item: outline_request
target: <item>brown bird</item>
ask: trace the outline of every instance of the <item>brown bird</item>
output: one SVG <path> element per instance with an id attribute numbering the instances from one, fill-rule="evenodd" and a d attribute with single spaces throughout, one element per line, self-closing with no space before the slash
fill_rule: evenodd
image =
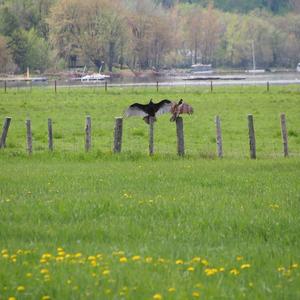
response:
<path id="1" fill-rule="evenodd" d="M 151 122 L 149 121 L 150 117 L 154 117 L 154 121 L 156 121 L 156 116 L 158 116 L 162 114 L 167 113 L 171 111 L 172 103 L 170 100 L 165 99 L 157 103 L 152 102 L 152 99 L 150 99 L 150 103 L 146 104 L 135 103 L 129 106 L 124 113 L 125 117 L 136 116 L 142 116 L 144 121 L 148 124 Z"/>
<path id="2" fill-rule="evenodd" d="M 178 103 L 174 102 L 172 104 L 171 110 L 172 116 L 170 119 L 170 121 L 175 121 L 180 114 L 192 114 L 193 112 L 193 108 L 188 104 L 183 102 L 183 99 L 180 99 L 180 101 Z"/>

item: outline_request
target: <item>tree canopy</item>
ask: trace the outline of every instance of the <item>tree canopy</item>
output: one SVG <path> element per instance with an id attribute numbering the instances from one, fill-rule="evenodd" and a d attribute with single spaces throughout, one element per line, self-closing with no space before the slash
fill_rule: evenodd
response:
<path id="1" fill-rule="evenodd" d="M 43 71 L 49 68 L 60 68 L 88 66 L 112 71 L 116 68 L 128 67 L 133 70 L 155 68 L 188 67 L 194 63 L 208 63 L 218 67 L 249 68 L 252 63 L 252 51 L 254 46 L 259 67 L 294 67 L 300 59 L 300 5 L 298 0 L 185 0 L 60 0 L 1 0 L 0 5 L 0 50 L 1 72 L 15 71 L 23 72 L 28 68 Z"/>

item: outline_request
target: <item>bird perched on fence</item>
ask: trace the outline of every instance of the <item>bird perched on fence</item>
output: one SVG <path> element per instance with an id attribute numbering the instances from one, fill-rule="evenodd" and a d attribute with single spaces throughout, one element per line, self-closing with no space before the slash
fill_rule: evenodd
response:
<path id="1" fill-rule="evenodd" d="M 172 103 L 171 110 L 172 116 L 170 119 L 170 121 L 175 121 L 177 117 L 181 114 L 192 114 L 193 112 L 193 108 L 188 104 L 183 102 L 183 99 L 179 99 L 181 100 L 178 103 L 174 102 Z"/>
<path id="2" fill-rule="evenodd" d="M 142 116 L 144 121 L 148 124 L 150 123 L 150 117 L 153 117 L 155 122 L 156 121 L 156 117 L 162 114 L 170 112 L 173 104 L 170 100 L 165 99 L 157 103 L 152 102 L 152 99 L 149 100 L 151 101 L 147 104 L 134 103 L 127 108 L 124 113 L 125 117 L 136 116 Z"/>

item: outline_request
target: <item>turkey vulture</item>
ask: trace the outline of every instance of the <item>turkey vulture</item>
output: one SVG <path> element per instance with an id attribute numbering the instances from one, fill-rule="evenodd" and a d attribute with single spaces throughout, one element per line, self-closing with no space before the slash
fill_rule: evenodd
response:
<path id="1" fill-rule="evenodd" d="M 152 99 L 149 100 L 151 101 L 147 104 L 143 104 L 135 103 L 129 106 L 127 110 L 124 113 L 125 117 L 136 116 L 142 116 L 144 121 L 148 124 L 150 123 L 149 118 L 152 117 L 154 118 L 154 121 L 156 121 L 156 116 L 158 116 L 162 114 L 167 113 L 171 111 L 172 103 L 170 100 L 165 99 L 157 103 L 152 102 Z"/>
<path id="2" fill-rule="evenodd" d="M 192 114 L 193 112 L 193 108 L 189 105 L 188 104 L 183 102 L 183 99 L 179 99 L 181 100 L 177 103 L 173 102 L 172 105 L 171 109 L 172 117 L 171 116 L 170 121 L 175 121 L 177 117 L 181 114 L 185 114 L 184 113 L 188 114 Z"/>

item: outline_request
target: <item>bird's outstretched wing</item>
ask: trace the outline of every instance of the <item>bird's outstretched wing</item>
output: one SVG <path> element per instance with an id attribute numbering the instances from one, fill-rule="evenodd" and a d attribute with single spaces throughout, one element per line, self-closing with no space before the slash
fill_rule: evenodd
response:
<path id="1" fill-rule="evenodd" d="M 148 115 L 146 111 L 146 109 L 148 105 L 138 104 L 140 103 L 135 103 L 131 105 L 124 111 L 124 115 L 125 117 L 136 116 L 140 116 L 144 117 Z"/>
<path id="2" fill-rule="evenodd" d="M 171 121 L 175 121 L 177 117 L 181 114 L 192 114 L 193 112 L 193 107 L 186 103 L 181 99 L 178 103 L 173 103 L 172 106 L 171 110 L 172 116 L 170 120 Z"/>
<path id="3" fill-rule="evenodd" d="M 158 103 L 154 104 L 155 106 L 155 111 L 156 111 L 155 115 L 158 116 L 162 114 L 171 112 L 172 105 L 172 101 L 165 99 L 163 100 Z"/>

